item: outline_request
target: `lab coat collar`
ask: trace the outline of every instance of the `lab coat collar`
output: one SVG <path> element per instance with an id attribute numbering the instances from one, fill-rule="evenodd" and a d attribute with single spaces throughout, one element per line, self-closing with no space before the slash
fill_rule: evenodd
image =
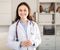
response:
<path id="1" fill-rule="evenodd" d="M 27 23 L 30 24 L 31 24 L 31 22 L 28 18 L 27 20 Z M 20 22 L 21 23 L 22 23 L 21 19 Z"/>

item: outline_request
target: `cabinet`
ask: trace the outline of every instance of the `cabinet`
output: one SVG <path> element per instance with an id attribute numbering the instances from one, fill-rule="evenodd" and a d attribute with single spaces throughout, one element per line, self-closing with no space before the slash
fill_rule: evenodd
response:
<path id="1" fill-rule="evenodd" d="M 60 37 L 60 36 L 57 36 L 56 39 L 56 50 L 60 50 L 60 39 L 59 41 Z"/>
<path id="2" fill-rule="evenodd" d="M 39 50 L 55 50 L 55 37 L 51 36 L 46 36 L 42 37 L 42 42 L 39 47 Z"/>
<path id="3" fill-rule="evenodd" d="M 60 24 L 56 25 L 56 50 L 60 50 L 60 25 L 58 25 Z"/>
<path id="4" fill-rule="evenodd" d="M 60 39 L 59 41 L 60 37 L 60 0 L 38 0 L 38 10 L 37 11 L 39 12 L 36 12 L 36 22 L 38 23 L 41 34 L 42 39 L 42 43 L 39 45 L 38 50 L 60 50 Z"/>
<path id="5" fill-rule="evenodd" d="M 42 14 L 44 15 L 40 14 L 39 15 L 39 24 L 41 25 L 48 24 L 52 24 L 52 15 L 48 14 Z"/>

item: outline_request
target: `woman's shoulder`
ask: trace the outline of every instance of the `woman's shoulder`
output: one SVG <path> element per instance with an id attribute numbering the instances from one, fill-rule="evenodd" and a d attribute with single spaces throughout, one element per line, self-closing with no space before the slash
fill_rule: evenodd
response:
<path id="1" fill-rule="evenodd" d="M 39 25 L 37 24 L 38 23 L 33 21 L 34 27 L 35 29 L 39 29 Z"/>
<path id="2" fill-rule="evenodd" d="M 12 24 L 8 27 L 11 28 L 15 28 L 16 27 L 16 23 L 18 22 L 16 22 Z"/>
<path id="3" fill-rule="evenodd" d="M 32 23 L 33 25 L 38 26 L 38 24 L 34 21 L 32 21 Z"/>

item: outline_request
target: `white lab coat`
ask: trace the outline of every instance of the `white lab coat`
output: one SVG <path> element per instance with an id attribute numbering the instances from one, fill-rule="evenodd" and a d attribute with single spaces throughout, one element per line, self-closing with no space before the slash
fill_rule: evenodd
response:
<path id="1" fill-rule="evenodd" d="M 29 39 L 32 43 L 32 46 L 28 47 L 28 50 L 36 50 L 36 46 L 37 48 L 38 46 L 41 42 L 40 32 L 38 27 L 36 23 L 34 21 L 31 25 L 30 23 L 32 22 L 28 21 L 27 32 L 28 38 L 26 38 L 26 33 L 21 24 L 19 20 L 19 22 L 17 28 L 18 32 L 17 30 L 18 34 L 18 37 L 19 41 L 14 40 L 16 39 L 16 23 L 18 22 L 16 22 L 9 27 L 9 32 L 8 41 L 8 45 L 11 49 L 16 50 L 27 50 L 27 47 L 22 47 L 24 46 L 20 47 L 20 44 L 21 42 L 26 40 Z M 33 45 L 34 43 L 35 45 L 34 47 Z M 34 24 L 34 25 L 33 26 L 33 24 Z"/>

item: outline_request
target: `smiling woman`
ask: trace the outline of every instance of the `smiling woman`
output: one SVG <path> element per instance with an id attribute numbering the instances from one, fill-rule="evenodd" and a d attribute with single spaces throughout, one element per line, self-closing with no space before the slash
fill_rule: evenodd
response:
<path id="1" fill-rule="evenodd" d="M 24 19 L 25 18 L 28 16 L 28 8 L 24 5 L 23 5 L 19 7 L 18 12 L 19 16 Z"/>
<path id="2" fill-rule="evenodd" d="M 21 17 L 20 15 L 26 14 L 24 15 L 28 17 L 27 18 L 30 20 L 34 20 L 33 16 L 32 15 L 31 10 L 29 6 L 29 5 L 24 2 L 24 3 L 19 4 L 16 11 L 16 17 L 15 21 L 17 21 L 19 19 L 20 21 Z M 25 18 L 26 17 L 24 17 L 24 18 Z"/>
<path id="3" fill-rule="evenodd" d="M 39 45 L 41 42 L 40 32 L 38 26 L 36 22 L 34 22 L 34 20 L 32 19 L 34 19 L 32 15 L 31 14 L 31 10 L 28 4 L 24 2 L 23 2 L 21 3 L 17 6 L 16 15 L 15 23 L 12 24 L 9 29 L 8 43 L 8 44 L 10 48 L 12 48 L 14 50 L 36 50 L 36 49 Z"/>

